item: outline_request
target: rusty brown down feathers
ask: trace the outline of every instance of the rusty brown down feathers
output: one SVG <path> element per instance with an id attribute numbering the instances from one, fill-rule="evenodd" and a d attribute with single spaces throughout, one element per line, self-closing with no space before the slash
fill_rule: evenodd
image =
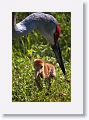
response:
<path id="1" fill-rule="evenodd" d="M 56 73 L 55 66 L 49 63 L 47 63 L 44 61 L 40 59 L 35 59 L 34 61 L 35 75 L 36 79 L 38 76 L 45 78 L 54 77 L 56 77 Z"/>

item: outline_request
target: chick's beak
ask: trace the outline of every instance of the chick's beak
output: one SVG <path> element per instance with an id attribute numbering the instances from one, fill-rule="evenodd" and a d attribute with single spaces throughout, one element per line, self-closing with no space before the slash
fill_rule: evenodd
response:
<path id="1" fill-rule="evenodd" d="M 57 61 L 59 64 L 64 75 L 65 75 L 65 70 L 62 58 L 61 53 L 60 46 L 58 41 L 56 41 L 54 45 L 53 44 L 52 48 L 55 54 L 55 56 L 57 60 Z"/>

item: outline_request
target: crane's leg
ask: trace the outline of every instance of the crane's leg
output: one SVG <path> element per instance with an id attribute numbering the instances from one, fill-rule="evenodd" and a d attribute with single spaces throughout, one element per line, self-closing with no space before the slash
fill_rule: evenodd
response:
<path id="1" fill-rule="evenodd" d="M 35 78 L 36 83 L 39 90 L 42 90 L 41 83 L 40 85 L 40 80 L 39 79 L 41 78 Z"/>

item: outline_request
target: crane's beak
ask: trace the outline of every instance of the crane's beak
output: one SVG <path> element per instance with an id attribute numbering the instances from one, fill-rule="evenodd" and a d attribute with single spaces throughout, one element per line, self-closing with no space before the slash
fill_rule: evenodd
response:
<path id="1" fill-rule="evenodd" d="M 57 40 L 54 45 L 53 44 L 52 48 L 55 54 L 55 56 L 57 60 L 57 61 L 59 64 L 64 75 L 65 75 L 65 70 L 62 58 L 61 54 L 60 45 L 59 47 L 59 42 Z"/>

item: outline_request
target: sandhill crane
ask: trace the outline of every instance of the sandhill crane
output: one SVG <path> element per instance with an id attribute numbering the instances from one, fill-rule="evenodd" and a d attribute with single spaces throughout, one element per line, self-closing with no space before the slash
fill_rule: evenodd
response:
<path id="1" fill-rule="evenodd" d="M 35 59 L 34 61 L 35 75 L 35 80 L 39 89 L 41 89 L 41 85 L 40 76 L 42 78 L 46 78 L 44 79 L 48 80 L 49 85 L 49 89 L 51 84 L 50 81 L 52 77 L 56 77 L 56 70 L 54 65 L 46 62 L 41 59 Z"/>
<path id="2" fill-rule="evenodd" d="M 35 78 L 37 78 L 39 76 L 43 77 L 43 78 L 56 77 L 56 73 L 55 66 L 42 60 L 43 59 L 36 59 L 34 60 L 35 74 Z"/>
<path id="3" fill-rule="evenodd" d="M 46 39 L 50 44 L 55 54 L 55 56 L 57 60 L 57 61 L 59 64 L 64 75 L 65 75 L 65 70 L 62 58 L 61 53 L 59 42 L 58 40 L 61 30 L 60 26 L 57 20 L 51 15 L 43 13 L 33 13 L 25 18 L 25 19 L 18 23 L 16 23 L 16 15 L 13 11 L 12 16 L 12 36 L 13 38 L 17 36 L 21 36 L 26 35 L 30 32 L 31 33 L 34 29 L 38 29 L 40 32 Z"/>

